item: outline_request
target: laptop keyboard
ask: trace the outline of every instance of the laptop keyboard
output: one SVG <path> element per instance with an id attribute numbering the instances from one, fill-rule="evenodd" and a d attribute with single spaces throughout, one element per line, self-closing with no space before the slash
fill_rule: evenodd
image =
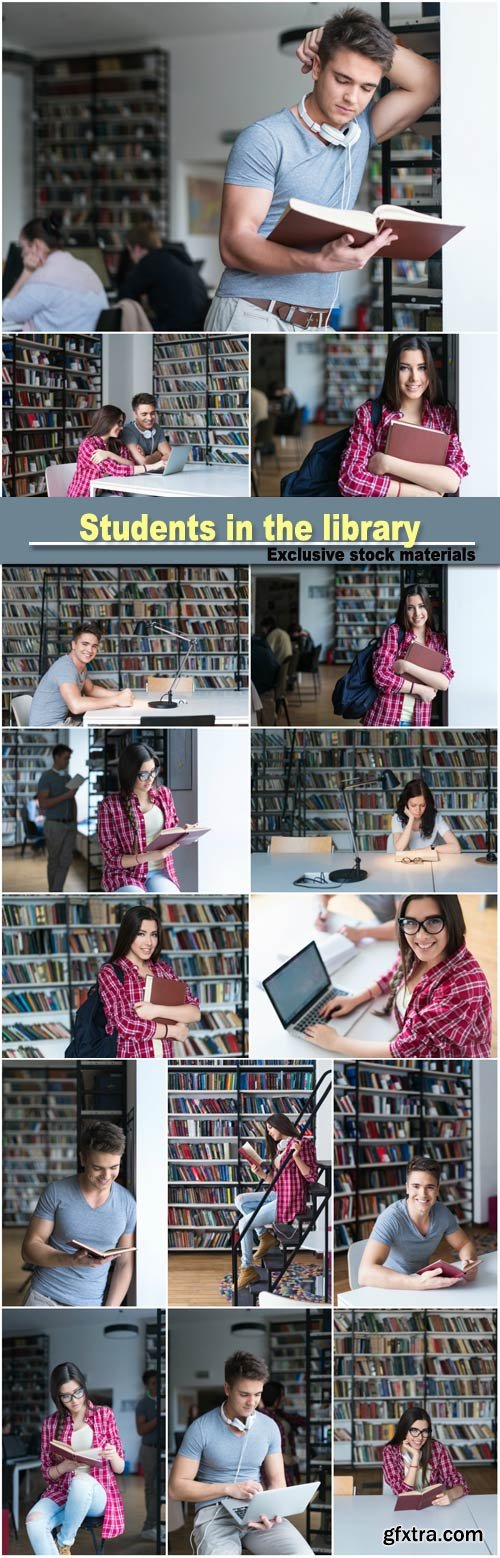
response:
<path id="1" fill-rule="evenodd" d="M 328 995 L 323 997 L 310 1009 L 308 1013 L 294 1022 L 293 1026 L 295 1030 L 303 1031 L 310 1026 L 319 1021 L 324 1021 L 321 1016 L 322 1009 L 324 1008 L 326 1001 L 336 998 L 342 998 L 347 996 L 348 992 L 342 989 L 332 987 Z"/>

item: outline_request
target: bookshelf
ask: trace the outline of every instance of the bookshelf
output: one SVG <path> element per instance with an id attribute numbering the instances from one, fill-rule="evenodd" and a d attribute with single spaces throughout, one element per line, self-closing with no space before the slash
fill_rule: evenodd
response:
<path id="1" fill-rule="evenodd" d="M 66 240 L 84 248 L 99 246 L 111 276 L 116 271 L 121 250 L 117 233 L 139 220 L 149 219 L 167 236 L 169 175 L 168 164 L 168 56 L 162 49 L 150 49 L 137 51 L 118 51 L 104 55 L 52 57 L 37 61 L 34 67 L 34 207 L 42 213 L 63 203 Z"/>
<path id="2" fill-rule="evenodd" d="M 33 1212 L 39 1196 L 49 1182 L 77 1172 L 77 1079 L 75 1070 L 66 1066 L 46 1065 L 35 1069 L 31 1066 L 18 1067 L 7 1061 L 3 1070 L 4 1191 L 3 1204 L 4 1226 L 26 1226 Z"/>
<path id="3" fill-rule="evenodd" d="M 190 461 L 201 461 L 211 464 L 247 464 L 249 453 L 249 395 L 248 391 L 249 341 L 247 336 L 217 336 L 191 333 L 172 335 L 155 334 L 153 338 L 153 386 L 160 416 L 172 444 L 190 444 Z"/>
<path id="4" fill-rule="evenodd" d="M 46 496 L 45 472 L 49 463 L 67 463 L 76 461 L 79 444 L 88 431 L 93 414 L 102 405 L 102 338 L 96 335 L 31 335 L 9 334 L 3 336 L 3 476 L 9 496 Z"/>
<path id="5" fill-rule="evenodd" d="M 42 1421 L 46 1415 L 49 1401 L 48 1391 L 49 1377 L 49 1336 L 44 1333 L 3 1335 L 3 1416 L 9 1419 L 12 1434 L 18 1434 L 26 1441 L 39 1445 Z"/>
<path id="6" fill-rule="evenodd" d="M 50 764 L 50 754 L 57 735 L 34 731 L 29 733 L 16 729 L 4 731 L 2 739 L 3 771 L 3 806 L 2 839 L 4 849 L 22 843 L 24 836 L 22 813 L 24 807 L 36 798 L 38 781 L 41 774 Z"/>
<path id="7" fill-rule="evenodd" d="M 408 1163 L 414 1156 L 424 1153 L 439 1161 L 442 1169 L 440 1196 L 462 1225 L 473 1222 L 473 1072 L 470 1060 L 441 1062 L 412 1060 L 402 1065 L 392 1061 L 370 1065 L 361 1063 L 337 1063 L 334 1068 L 334 1172 L 335 1178 L 334 1247 L 337 1254 L 358 1240 L 368 1238 L 377 1216 L 387 1205 L 403 1197 Z"/>
<path id="8" fill-rule="evenodd" d="M 166 1321 L 165 1312 L 158 1310 L 154 1321 L 146 1321 L 145 1336 L 145 1370 L 154 1369 L 157 1376 L 157 1416 L 159 1428 L 157 1440 L 157 1476 L 156 1495 L 157 1503 L 156 1520 L 158 1543 L 164 1542 L 164 1513 L 166 1494 L 166 1435 L 165 1431 L 166 1419 Z"/>
<path id="9" fill-rule="evenodd" d="M 316 1316 L 308 1311 L 306 1329 L 306 1409 L 308 1421 L 306 1474 L 308 1481 L 321 1480 L 317 1497 L 307 1510 L 307 1540 L 316 1554 L 330 1554 L 332 1549 L 331 1498 L 332 1434 L 331 1427 L 332 1353 L 331 1317 L 326 1310 Z"/>
<path id="10" fill-rule="evenodd" d="M 241 1145 L 248 1137 L 253 1138 L 256 1122 L 270 1113 L 279 1100 L 282 1111 L 296 1117 L 312 1089 L 316 1078 L 315 1063 L 281 1064 L 222 1060 L 203 1067 L 192 1062 L 169 1068 L 168 1130 L 169 1140 L 169 1251 L 178 1253 L 230 1250 L 231 1232 L 235 1220 L 234 1195 L 242 1190 L 255 1188 L 257 1181 L 241 1154 Z"/>
<path id="11" fill-rule="evenodd" d="M 74 1016 L 96 978 L 102 962 L 110 956 L 126 906 L 119 895 L 54 895 L 29 899 L 22 895 L 4 896 L 3 971 L 4 1052 L 12 1058 L 20 1054 L 38 1057 L 37 1041 L 69 1037 L 73 1030 Z M 156 898 L 152 900 L 162 919 L 164 930 L 163 951 L 178 977 L 195 989 L 200 999 L 201 1019 L 198 1031 L 186 1040 L 186 1055 L 244 1052 L 247 1040 L 247 902 L 242 898 L 229 900 L 213 897 L 200 901 L 195 895 L 170 902 Z M 26 963 L 30 963 L 31 979 L 26 978 Z"/>
<path id="12" fill-rule="evenodd" d="M 383 382 L 387 345 L 383 336 L 362 334 L 348 335 L 344 333 L 325 341 L 325 370 L 324 415 L 325 424 L 344 426 L 354 415 L 359 406 L 368 399 L 378 395 Z"/>
<path id="13" fill-rule="evenodd" d="M 404 1314 L 335 1314 L 335 1462 L 353 1471 L 364 1465 L 381 1477 L 383 1448 L 389 1442 L 402 1411 L 414 1400 L 431 1414 L 437 1437 L 447 1446 L 455 1462 L 467 1472 L 467 1467 L 496 1464 L 496 1312 L 479 1310 L 465 1316 L 429 1311 Z"/>

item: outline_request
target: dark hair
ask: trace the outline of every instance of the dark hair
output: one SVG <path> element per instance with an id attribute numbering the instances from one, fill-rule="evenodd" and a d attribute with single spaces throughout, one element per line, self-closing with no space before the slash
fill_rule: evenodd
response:
<path id="1" fill-rule="evenodd" d="M 262 1402 L 265 1408 L 272 1410 L 277 1404 L 284 1391 L 284 1385 L 278 1380 L 268 1379 L 263 1387 L 262 1394 Z"/>
<path id="2" fill-rule="evenodd" d="M 162 245 L 158 230 L 146 216 L 143 220 L 138 222 L 128 230 L 125 236 L 126 247 L 130 251 L 135 247 L 140 247 L 146 250 L 152 250 Z"/>
<path id="3" fill-rule="evenodd" d="M 141 394 L 139 393 L 132 398 L 131 405 L 133 410 L 137 409 L 139 405 L 144 404 L 151 405 L 156 411 L 156 399 L 152 394 L 148 393 Z"/>
<path id="4" fill-rule="evenodd" d="M 58 1419 L 55 1437 L 59 1437 L 64 1425 L 68 1410 L 61 1401 L 60 1396 L 61 1387 L 73 1380 L 85 1390 L 85 1408 L 88 1409 L 89 1401 L 86 1378 L 78 1366 L 71 1362 L 65 1362 L 55 1366 L 50 1377 L 50 1392 L 58 1413 Z"/>
<path id="5" fill-rule="evenodd" d="M 396 1427 L 391 1444 L 398 1447 L 403 1443 L 411 1427 L 420 1418 L 427 1422 L 429 1432 L 421 1453 L 421 1465 L 423 1485 L 427 1483 L 427 1476 L 432 1447 L 432 1426 L 431 1419 L 427 1411 L 414 1404 L 404 1411 Z"/>
<path id="6" fill-rule="evenodd" d="M 261 631 L 267 633 L 275 629 L 277 625 L 277 621 L 275 616 L 271 614 L 266 614 L 261 621 Z"/>
<path id="7" fill-rule="evenodd" d="M 434 629 L 434 604 L 425 586 L 417 581 L 403 586 L 395 619 L 397 625 L 405 632 L 409 631 L 409 624 L 407 612 L 407 602 L 410 597 L 419 596 L 428 615 L 428 621 L 426 625 L 426 634 Z"/>
<path id="8" fill-rule="evenodd" d="M 39 240 L 44 242 L 50 250 L 61 250 L 64 246 L 62 234 L 63 220 L 60 214 L 52 211 L 47 217 L 33 219 L 25 224 L 21 230 L 20 237 L 30 243 Z"/>
<path id="9" fill-rule="evenodd" d="M 102 1120 L 91 1121 L 84 1126 L 80 1140 L 80 1151 L 81 1155 L 90 1151 L 117 1153 L 122 1157 L 126 1144 L 126 1137 L 121 1127 L 110 1121 Z"/>
<path id="10" fill-rule="evenodd" d="M 401 394 L 399 382 L 399 364 L 402 353 L 407 350 L 420 351 L 425 360 L 429 383 L 425 391 L 425 396 L 431 404 L 443 404 L 444 400 L 440 380 L 428 341 L 423 336 L 410 334 L 392 340 L 387 353 L 381 397 L 385 404 L 393 410 L 399 410 L 401 406 Z"/>
<path id="11" fill-rule="evenodd" d="M 90 619 L 86 619 L 76 624 L 72 634 L 71 641 L 74 642 L 81 636 L 85 634 L 90 634 L 100 640 L 102 636 L 102 629 L 100 625 L 96 620 Z"/>
<path id="12" fill-rule="evenodd" d="M 441 1175 L 441 1168 L 439 1163 L 426 1154 L 415 1157 L 408 1162 L 406 1172 L 407 1181 L 413 1173 L 422 1171 L 427 1173 L 433 1177 L 439 1186 Z"/>
<path id="13" fill-rule="evenodd" d="M 119 421 L 122 426 L 125 421 L 125 414 L 118 406 L 108 404 L 101 407 L 94 413 L 90 422 L 88 436 L 95 437 L 106 437 L 110 432 L 113 426 Z M 118 454 L 121 446 L 119 438 L 108 439 L 108 447 L 112 453 Z"/>
<path id="14" fill-rule="evenodd" d="M 118 764 L 118 775 L 120 791 L 120 797 L 128 820 L 136 838 L 138 839 L 137 823 L 133 808 L 130 803 L 130 799 L 138 774 L 143 763 L 150 759 L 157 761 L 155 752 L 144 742 L 128 742 L 121 748 Z"/>
<path id="15" fill-rule="evenodd" d="M 142 1376 L 142 1381 L 145 1386 L 147 1386 L 149 1380 L 153 1378 L 157 1378 L 158 1372 L 156 1369 L 146 1369 Z"/>
<path id="16" fill-rule="evenodd" d="M 423 778 L 415 778 L 406 784 L 396 804 L 396 813 L 402 825 L 406 827 L 408 820 L 405 809 L 410 799 L 421 796 L 425 801 L 425 810 L 419 824 L 423 837 L 431 837 L 436 822 L 437 810 L 431 791 Z"/>
<path id="17" fill-rule="evenodd" d="M 140 929 L 143 922 L 151 920 L 155 921 L 157 927 L 158 937 L 157 945 L 151 956 L 151 961 L 156 962 L 161 954 L 160 942 L 161 938 L 161 919 L 155 908 L 142 905 L 135 905 L 127 909 L 120 924 L 115 945 L 110 961 L 114 962 L 127 956 L 128 952 Z"/>
<path id="18" fill-rule="evenodd" d="M 57 742 L 52 748 L 52 756 L 54 757 L 63 753 L 71 753 L 72 750 L 71 747 L 66 744 Z"/>
<path id="19" fill-rule="evenodd" d="M 451 957 L 464 945 L 466 929 L 463 913 L 458 897 L 452 894 L 438 895 L 434 894 L 409 894 L 400 902 L 398 918 L 406 916 L 409 904 L 422 902 L 426 897 L 432 897 L 438 906 L 438 912 L 442 916 L 448 935 L 448 940 L 446 950 L 446 957 Z M 415 964 L 415 955 L 408 943 L 403 929 L 398 926 L 400 951 L 406 981 Z"/>
<path id="20" fill-rule="evenodd" d="M 237 1351 L 226 1361 L 224 1373 L 225 1382 L 231 1387 L 239 1380 L 243 1378 L 266 1381 L 268 1377 L 268 1370 L 264 1361 L 250 1352 Z"/>
<path id="21" fill-rule="evenodd" d="M 295 1139 L 300 1141 L 300 1133 L 289 1116 L 280 1112 L 276 1112 L 266 1117 L 265 1122 L 267 1161 L 273 1166 L 279 1144 L 269 1135 L 269 1126 L 278 1129 L 283 1136 Z"/>
<path id="22" fill-rule="evenodd" d="M 318 50 L 320 63 L 323 68 L 340 48 L 350 49 L 380 64 L 385 72 L 392 66 L 396 40 L 382 22 L 356 7 L 350 7 L 339 14 L 334 16 L 325 24 Z"/>

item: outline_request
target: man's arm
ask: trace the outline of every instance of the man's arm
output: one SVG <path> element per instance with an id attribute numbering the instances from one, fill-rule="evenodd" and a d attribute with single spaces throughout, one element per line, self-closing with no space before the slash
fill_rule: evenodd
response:
<path id="1" fill-rule="evenodd" d="M 243 1480 L 239 1483 L 221 1482 L 208 1483 L 197 1479 L 200 1462 L 200 1458 L 190 1458 L 179 1453 L 174 1460 L 169 1480 L 169 1497 L 186 1502 L 207 1502 L 226 1497 L 249 1499 L 255 1493 L 262 1491 L 261 1483 L 251 1480 Z"/>
<path id="2" fill-rule="evenodd" d="M 414 51 L 397 45 L 388 78 L 395 89 L 385 95 L 376 102 L 371 115 L 372 128 L 378 142 L 382 142 L 413 125 L 429 107 L 436 103 L 440 90 L 440 69 L 437 62 L 429 61 Z"/>
<path id="3" fill-rule="evenodd" d="M 147 455 L 138 443 L 129 443 L 127 448 L 132 458 L 136 464 L 148 467 L 157 467 L 170 455 L 170 449 L 168 445 L 164 443 L 155 451 Z"/>
<path id="4" fill-rule="evenodd" d="M 73 1254 L 56 1249 L 49 1245 L 48 1241 L 53 1233 L 55 1224 L 54 1219 L 37 1217 L 34 1213 L 31 1219 L 24 1237 L 21 1252 L 23 1260 L 41 1268 L 82 1267 L 99 1267 L 106 1261 L 105 1257 L 99 1258 L 90 1256 L 81 1251 L 77 1251 Z"/>
<path id="5" fill-rule="evenodd" d="M 134 1255 L 132 1252 L 122 1257 L 118 1257 L 114 1260 L 112 1276 L 104 1307 L 119 1307 L 127 1293 L 132 1279 L 134 1268 Z M 116 1248 L 129 1250 L 134 1240 L 134 1233 L 121 1235 Z"/>
<path id="6" fill-rule="evenodd" d="M 138 1433 L 141 1437 L 145 1437 L 156 1430 L 158 1420 L 156 1415 L 151 1419 L 147 1419 L 144 1415 L 136 1413 L 136 1428 Z"/>
<path id="7" fill-rule="evenodd" d="M 270 207 L 273 191 L 268 188 L 259 189 L 248 186 L 225 184 L 222 202 L 220 232 L 220 251 L 223 262 L 228 268 L 266 275 L 317 274 L 334 273 L 363 269 L 378 251 L 389 246 L 394 237 L 387 228 L 361 247 L 353 248 L 353 236 L 348 234 L 326 244 L 317 252 L 304 251 L 278 244 L 260 235 L 259 230 Z"/>
<path id="8" fill-rule="evenodd" d="M 280 1450 L 275 1452 L 270 1452 L 265 1458 L 262 1466 L 262 1470 L 266 1489 L 276 1489 L 286 1487 L 286 1479 L 283 1456 Z"/>
<path id="9" fill-rule="evenodd" d="M 131 707 L 133 703 L 133 695 L 130 689 L 102 691 L 94 688 L 94 684 L 86 681 L 81 694 L 74 683 L 60 684 L 59 690 L 71 715 L 78 716 L 95 707 L 97 701 L 102 708 L 121 707 Z M 92 688 L 91 692 L 86 689 Z"/>
<path id="10" fill-rule="evenodd" d="M 57 796 L 52 796 L 48 790 L 42 790 L 37 792 L 37 796 L 40 810 L 43 813 L 69 799 L 74 799 L 74 793 L 73 789 L 67 789 Z"/>

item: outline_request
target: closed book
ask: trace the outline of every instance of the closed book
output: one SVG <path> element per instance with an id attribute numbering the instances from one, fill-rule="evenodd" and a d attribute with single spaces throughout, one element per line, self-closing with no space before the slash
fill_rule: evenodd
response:
<path id="1" fill-rule="evenodd" d="M 186 1005 L 187 991 L 186 983 L 176 980 L 166 979 L 153 975 L 147 975 L 145 983 L 144 1001 L 165 1007 Z"/>
<path id="2" fill-rule="evenodd" d="M 460 1266 L 452 1264 L 444 1260 L 437 1260 L 423 1267 L 416 1273 L 419 1275 L 436 1272 L 441 1273 L 444 1277 L 455 1278 L 464 1281 L 464 1269 Z M 475 1268 L 480 1264 L 482 1258 L 478 1258 L 468 1269 Z"/>
<path id="3" fill-rule="evenodd" d="M 400 1493 L 396 1499 L 395 1510 L 421 1510 L 430 1506 L 438 1496 L 446 1491 L 445 1486 L 440 1483 L 430 1485 L 420 1492 L 412 1491 Z"/>
<path id="4" fill-rule="evenodd" d="M 385 453 L 399 459 L 423 464 L 445 466 L 450 440 L 450 434 L 440 430 L 414 425 L 403 421 L 390 422 Z"/>
<path id="5" fill-rule="evenodd" d="M 414 665 L 418 668 L 422 668 L 434 672 L 441 672 L 445 658 L 444 652 L 434 650 L 427 646 L 413 641 L 403 655 L 404 660 Z"/>
<path id="6" fill-rule="evenodd" d="M 376 236 L 385 224 L 396 236 L 396 241 L 389 244 L 388 254 L 391 259 L 426 260 L 440 250 L 446 242 L 462 231 L 464 227 L 445 223 L 440 218 L 426 215 L 408 208 L 391 205 L 381 205 L 372 213 L 361 210 L 340 210 L 292 198 L 275 227 L 268 236 L 273 241 L 290 247 L 317 250 L 327 243 L 350 232 L 354 240 L 354 247 L 361 247 Z"/>

